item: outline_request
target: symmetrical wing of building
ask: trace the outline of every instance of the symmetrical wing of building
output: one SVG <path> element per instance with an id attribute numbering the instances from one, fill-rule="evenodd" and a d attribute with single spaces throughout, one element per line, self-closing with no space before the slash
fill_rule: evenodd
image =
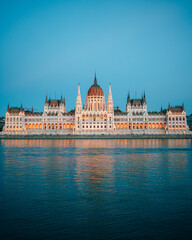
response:
<path id="1" fill-rule="evenodd" d="M 103 91 L 97 82 L 96 75 L 95 76 L 94 83 L 88 91 L 86 98 L 86 102 L 82 105 L 80 90 L 80 86 L 78 86 L 78 90 L 75 110 L 71 110 L 70 112 L 66 112 L 66 107 L 65 100 L 62 96 L 59 100 L 48 98 L 46 97 L 44 105 L 44 112 L 42 113 L 26 110 L 22 107 L 11 107 L 8 105 L 3 133 L 12 135 L 19 134 L 27 134 L 32 135 L 41 134 L 54 135 L 59 134 L 63 135 L 67 134 L 76 135 L 112 134 L 116 135 L 129 134 L 189 134 L 189 129 L 186 120 L 186 112 L 184 108 L 184 105 L 171 107 L 169 103 L 168 109 L 162 110 L 159 112 L 147 112 L 147 104 L 145 95 L 144 93 L 141 99 L 131 99 L 129 94 L 127 98 L 126 113 L 116 108 L 114 111 L 111 86 L 109 86 L 108 100 L 106 104 Z"/>

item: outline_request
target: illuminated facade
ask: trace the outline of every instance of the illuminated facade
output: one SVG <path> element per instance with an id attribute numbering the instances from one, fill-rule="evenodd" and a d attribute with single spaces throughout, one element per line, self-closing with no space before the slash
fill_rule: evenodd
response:
<path id="1" fill-rule="evenodd" d="M 65 100 L 62 96 L 59 100 L 48 99 L 46 95 L 44 106 L 44 112 L 42 113 L 26 110 L 22 106 L 14 108 L 8 105 L 6 114 L 5 125 L 3 130 L 3 134 L 14 135 L 42 135 L 115 135 L 136 134 L 140 135 L 147 134 L 153 134 L 157 135 L 168 134 L 189 134 L 190 132 L 186 120 L 186 112 L 183 105 L 174 107 L 169 106 L 167 110 L 162 110 L 159 112 L 147 112 L 147 104 L 145 94 L 143 95 L 141 99 L 130 99 L 130 93 L 127 98 L 126 112 L 122 112 L 118 108 L 114 110 L 111 86 L 109 86 L 108 100 L 106 104 L 103 91 L 97 82 L 96 75 L 95 76 L 94 83 L 88 91 L 86 98 L 86 102 L 82 105 L 80 86 L 78 86 L 78 90 L 75 109 L 67 113 L 66 108 Z"/>

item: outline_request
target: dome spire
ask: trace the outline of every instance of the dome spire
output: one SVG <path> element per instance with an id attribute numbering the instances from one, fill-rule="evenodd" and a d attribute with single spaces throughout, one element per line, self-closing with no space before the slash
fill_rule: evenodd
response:
<path id="1" fill-rule="evenodd" d="M 94 85 L 97 85 L 96 72 L 95 72 Z"/>

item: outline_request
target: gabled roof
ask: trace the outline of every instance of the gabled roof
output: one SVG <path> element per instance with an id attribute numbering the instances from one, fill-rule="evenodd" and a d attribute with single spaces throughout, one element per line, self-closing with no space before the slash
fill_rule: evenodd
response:
<path id="1" fill-rule="evenodd" d="M 126 112 L 123 112 L 119 109 L 115 109 L 114 112 L 114 116 L 124 115 L 128 115 L 127 114 Z"/>
<path id="2" fill-rule="evenodd" d="M 25 116 L 41 116 L 44 114 L 41 112 L 33 112 L 33 109 L 32 111 L 28 110 L 25 110 Z"/>
<path id="3" fill-rule="evenodd" d="M 169 106 L 168 111 L 170 111 L 176 113 L 182 113 L 184 111 L 184 107 L 182 106 L 177 106 L 173 107 Z"/>
<path id="4" fill-rule="evenodd" d="M 22 109 L 24 108 L 18 107 L 10 107 L 6 110 L 10 113 L 19 113 L 24 110 Z"/>
<path id="5" fill-rule="evenodd" d="M 64 113 L 63 112 L 63 116 L 75 116 L 75 110 L 71 110 L 70 112 Z"/>

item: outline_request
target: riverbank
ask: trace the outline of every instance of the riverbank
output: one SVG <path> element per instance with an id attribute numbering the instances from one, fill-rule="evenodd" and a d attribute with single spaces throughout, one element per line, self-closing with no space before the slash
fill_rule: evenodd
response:
<path id="1" fill-rule="evenodd" d="M 192 134 L 188 135 L 132 135 L 128 134 L 130 135 L 0 135 L 0 139 L 192 139 Z"/>

